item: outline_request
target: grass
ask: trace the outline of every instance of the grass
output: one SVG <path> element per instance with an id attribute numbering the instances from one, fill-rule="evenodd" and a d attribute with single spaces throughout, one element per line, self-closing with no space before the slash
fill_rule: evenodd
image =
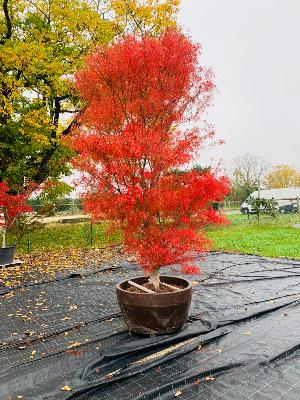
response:
<path id="1" fill-rule="evenodd" d="M 91 247 L 91 224 L 87 222 L 85 223 L 61 224 L 48 224 L 42 229 L 33 233 L 29 237 L 29 251 L 35 251 L 54 250 L 76 248 L 86 248 Z M 107 234 L 107 230 L 108 224 L 104 222 L 102 223 L 97 223 L 92 225 L 92 247 L 103 247 L 113 243 L 121 242 L 122 239 L 121 234 Z M 28 253 L 28 238 L 26 235 L 18 246 L 18 253 Z M 14 237 L 8 237 L 8 243 L 15 243 Z"/>
<path id="2" fill-rule="evenodd" d="M 230 225 L 222 227 L 216 227 L 208 229 L 207 235 L 214 243 L 214 250 L 234 252 L 274 257 L 284 257 L 300 259 L 300 229 L 293 228 L 292 225 L 296 223 L 300 223 L 300 216 L 296 215 L 279 215 L 274 219 L 263 215 L 261 222 L 258 224 L 252 215 L 248 221 L 247 216 L 239 215 L 229 215 Z M 50 224 L 40 231 L 36 232 L 30 236 L 30 251 L 36 251 L 78 248 L 87 248 L 91 246 L 91 227 L 89 222 L 85 223 L 67 224 Z M 107 235 L 106 231 L 107 227 L 107 223 L 102 223 L 93 224 L 93 242 L 92 247 L 103 247 L 113 243 L 119 243 L 123 240 L 121 234 Z M 26 236 L 19 245 L 18 249 L 18 253 L 28 253 L 28 247 L 27 237 Z M 14 238 L 10 238 L 9 242 L 14 242 Z"/>
<path id="3" fill-rule="evenodd" d="M 230 225 L 224 227 L 212 228 L 208 230 L 208 237 L 214 242 L 214 250 L 234 252 L 249 254 L 254 254 L 272 257 L 283 257 L 300 259 L 300 229 L 293 228 L 292 225 L 300 222 L 300 215 L 278 215 L 275 219 L 264 215 L 258 224 L 254 215 L 248 220 L 247 216 L 239 215 L 232 215 L 228 217 L 230 221 Z"/>

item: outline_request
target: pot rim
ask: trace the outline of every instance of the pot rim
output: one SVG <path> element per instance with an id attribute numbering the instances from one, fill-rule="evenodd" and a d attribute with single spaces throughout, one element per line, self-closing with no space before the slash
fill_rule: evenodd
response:
<path id="1" fill-rule="evenodd" d="M 182 293 L 191 289 L 192 287 L 191 282 L 188 280 L 184 278 L 170 275 L 160 275 L 160 278 L 164 278 L 164 277 L 180 279 L 188 283 L 188 286 L 178 291 L 167 292 L 159 293 L 151 293 L 143 292 L 145 293 L 132 292 L 128 292 L 128 290 L 122 289 L 121 286 L 124 283 L 129 281 L 127 280 L 133 280 L 137 278 L 150 278 L 147 276 L 137 276 L 133 278 L 129 278 L 120 282 L 116 285 L 116 289 L 124 293 L 129 293 L 133 295 L 146 296 L 144 295 L 151 296 L 160 296 L 173 295 L 176 293 Z"/>

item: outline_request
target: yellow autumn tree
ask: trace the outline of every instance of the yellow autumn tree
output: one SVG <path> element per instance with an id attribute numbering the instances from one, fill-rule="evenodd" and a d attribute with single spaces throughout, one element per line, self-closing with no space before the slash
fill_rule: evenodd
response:
<path id="1" fill-rule="evenodd" d="M 266 182 L 269 189 L 275 188 L 296 187 L 300 187 L 300 171 L 293 167 L 288 165 L 282 164 L 284 165 L 278 165 L 273 167 L 273 168 L 266 177 Z"/>
<path id="2" fill-rule="evenodd" d="M 70 150 L 62 144 L 62 138 L 70 133 L 71 129 L 76 123 L 76 115 L 82 106 L 73 89 L 73 74 L 81 67 L 87 53 L 95 46 L 108 44 L 118 36 L 130 32 L 134 34 L 146 33 L 156 35 L 176 22 L 176 15 L 179 5 L 179 0 L 145 0 L 3 0 L 0 10 L 0 181 L 7 180 L 17 191 L 23 185 L 24 177 L 31 181 L 42 183 L 49 179 L 59 180 L 62 175 L 69 172 L 68 161 L 71 155 Z"/>

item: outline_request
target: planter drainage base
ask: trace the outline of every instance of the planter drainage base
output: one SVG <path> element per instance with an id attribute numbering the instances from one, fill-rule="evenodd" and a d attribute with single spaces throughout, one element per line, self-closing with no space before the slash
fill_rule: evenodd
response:
<path id="1" fill-rule="evenodd" d="M 7 264 L 0 264 L 0 269 L 11 267 L 13 267 L 23 264 L 23 261 L 19 260 L 15 260 L 11 263 Z"/>

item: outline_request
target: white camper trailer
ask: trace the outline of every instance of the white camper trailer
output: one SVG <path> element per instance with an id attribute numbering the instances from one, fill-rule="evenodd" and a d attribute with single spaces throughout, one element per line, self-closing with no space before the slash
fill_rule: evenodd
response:
<path id="1" fill-rule="evenodd" d="M 297 209 L 297 198 L 300 198 L 300 188 L 282 188 L 278 189 L 268 189 L 264 190 L 264 189 L 260 190 L 260 198 L 269 199 L 274 199 L 276 205 L 276 209 L 280 212 L 295 212 Z M 251 200 L 257 198 L 258 198 L 258 191 L 254 191 L 245 201 L 241 206 L 240 211 L 244 214 L 253 212 L 251 205 Z"/>

